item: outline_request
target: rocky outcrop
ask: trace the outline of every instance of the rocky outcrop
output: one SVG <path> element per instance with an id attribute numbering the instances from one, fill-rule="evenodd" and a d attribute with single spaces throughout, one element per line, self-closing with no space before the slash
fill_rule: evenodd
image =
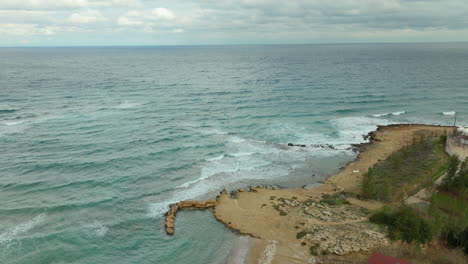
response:
<path id="1" fill-rule="evenodd" d="M 178 203 L 174 204 L 171 205 L 167 213 L 166 211 L 165 218 L 165 230 L 168 235 L 172 235 L 174 234 L 176 215 L 179 209 L 210 209 L 215 207 L 216 205 L 216 200 L 198 201 L 192 201 L 186 200 L 188 201 L 182 201 Z"/>
<path id="2" fill-rule="evenodd" d="M 306 244 L 310 245 L 310 250 L 313 255 L 321 255 L 330 254 L 342 255 L 361 251 L 368 252 L 377 246 L 385 245 L 389 243 L 385 233 L 376 226 L 369 223 L 362 222 L 364 223 L 354 223 L 339 225 L 311 225 L 307 231 L 303 231 L 301 241 Z"/>
<path id="3" fill-rule="evenodd" d="M 300 147 L 306 147 L 306 145 L 304 144 L 299 144 L 291 143 L 286 144 L 291 147 L 291 146 Z"/>

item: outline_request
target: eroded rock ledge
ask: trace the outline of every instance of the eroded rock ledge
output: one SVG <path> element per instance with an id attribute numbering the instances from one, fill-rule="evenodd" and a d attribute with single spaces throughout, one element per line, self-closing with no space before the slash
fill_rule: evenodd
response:
<path id="1" fill-rule="evenodd" d="M 182 201 L 178 203 L 174 204 L 171 205 L 169 210 L 165 215 L 165 230 L 168 235 L 173 235 L 174 233 L 174 225 L 176 217 L 177 211 L 181 209 L 210 209 L 215 207 L 216 205 L 216 200 L 197 201 L 193 201 L 187 200 L 186 201 Z"/>

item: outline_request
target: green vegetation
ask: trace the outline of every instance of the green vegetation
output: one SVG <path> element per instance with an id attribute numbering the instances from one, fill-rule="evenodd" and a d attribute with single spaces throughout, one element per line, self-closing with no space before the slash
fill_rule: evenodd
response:
<path id="1" fill-rule="evenodd" d="M 306 234 L 307 236 L 308 232 L 306 230 L 302 230 L 304 231 L 301 231 L 296 234 L 296 238 L 299 239 L 303 238 L 303 236 L 304 238 Z"/>
<path id="2" fill-rule="evenodd" d="M 394 240 L 401 240 L 411 243 L 425 243 L 429 241 L 434 237 L 438 237 L 450 247 L 462 249 L 468 255 L 468 159 L 462 162 L 459 161 L 457 157 L 450 157 L 445 164 L 438 165 L 438 169 L 432 175 L 431 181 L 435 180 L 446 171 L 446 175 L 441 185 L 432 195 L 429 209 L 423 213 L 407 206 L 402 206 L 394 208 L 385 207 L 379 212 L 370 217 L 371 222 L 388 227 L 389 237 Z M 366 177 L 366 182 L 363 187 L 363 195 L 377 187 L 377 189 L 386 184 L 378 181 L 375 173 L 372 169 Z M 381 199 L 384 194 L 380 193 L 371 197 Z M 425 177 L 414 177 L 420 180 L 427 180 L 427 172 Z M 426 151 L 426 155 L 432 155 L 431 153 Z"/>
<path id="3" fill-rule="evenodd" d="M 318 245 L 313 245 L 315 246 L 310 246 L 309 250 L 311 255 L 316 256 L 317 256 L 319 252 L 318 253 L 319 247 Z"/>
<path id="4" fill-rule="evenodd" d="M 431 194 L 430 205 L 426 205 L 422 202 L 410 206 L 403 205 L 396 207 L 385 207 L 370 217 L 370 221 L 388 229 L 390 239 L 403 241 L 416 244 L 427 243 L 435 237 L 454 250 L 443 253 L 441 249 L 432 253 L 418 256 L 413 256 L 415 260 L 426 260 L 420 263 L 457 263 L 461 259 L 466 259 L 461 252 L 468 254 L 468 159 L 462 162 L 456 157 L 449 157 L 444 151 L 445 135 L 438 140 L 424 138 L 410 146 L 406 147 L 391 155 L 384 161 L 379 162 L 364 175 L 361 196 L 365 199 L 373 199 L 385 202 L 401 201 L 404 195 L 411 195 L 424 186 Z M 444 178 L 440 186 L 436 186 L 434 182 L 445 174 Z M 447 252 L 454 252 L 458 255 L 451 254 Z"/>
<path id="5" fill-rule="evenodd" d="M 461 164 L 457 157 L 451 157 L 448 165 L 447 174 L 441 187 L 444 190 L 465 198 L 468 198 L 468 159 L 465 159 Z"/>
<path id="6" fill-rule="evenodd" d="M 411 208 L 406 206 L 402 206 L 393 210 L 385 209 L 377 213 L 370 217 L 371 222 L 378 224 L 387 225 L 390 239 L 395 240 L 402 240 L 409 243 L 414 242 L 425 243 L 431 240 L 433 235 L 431 227 L 428 221 L 422 217 L 415 211 Z"/>
<path id="7" fill-rule="evenodd" d="M 449 246 L 460 248 L 468 255 L 468 159 L 462 162 L 456 157 L 451 157 L 448 163 L 447 174 L 442 184 L 439 188 L 438 192 L 434 193 L 431 198 L 430 215 L 433 216 L 434 228 L 437 233 L 446 241 Z"/>
<path id="8" fill-rule="evenodd" d="M 320 201 L 323 203 L 325 203 L 329 205 L 337 205 L 350 204 L 348 200 L 346 199 L 345 195 L 341 193 L 337 193 L 332 195 L 328 194 L 323 195 L 323 199 Z"/>
<path id="9" fill-rule="evenodd" d="M 389 202 L 401 200 L 406 194 L 409 195 L 414 192 L 423 185 L 430 185 L 439 177 L 444 174 L 447 167 L 446 162 L 448 158 L 447 154 L 443 151 L 444 143 L 443 137 L 437 140 L 431 139 L 422 139 L 421 141 L 405 147 L 389 156 L 385 161 L 380 162 L 370 169 L 364 176 L 362 188 L 362 197 L 365 199 L 373 199 L 385 202 Z"/>

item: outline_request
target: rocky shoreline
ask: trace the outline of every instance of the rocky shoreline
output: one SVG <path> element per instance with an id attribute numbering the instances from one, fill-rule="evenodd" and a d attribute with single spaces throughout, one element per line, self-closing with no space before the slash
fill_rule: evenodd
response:
<path id="1" fill-rule="evenodd" d="M 366 136 L 369 142 L 355 146 L 360 151 L 356 160 L 349 163 L 336 174 L 327 178 L 323 185 L 309 189 L 300 188 L 294 189 L 259 188 L 241 189 L 231 194 L 224 191 L 213 200 L 199 202 L 193 201 L 185 201 L 174 204 L 166 214 L 165 226 L 167 234 L 174 235 L 174 222 L 178 209 L 211 209 L 217 220 L 223 223 L 231 230 L 264 240 L 266 246 L 275 246 L 275 253 L 268 257 L 269 261 L 264 263 L 314 263 L 311 255 L 330 254 L 342 255 L 354 252 L 365 252 L 376 246 L 389 243 L 382 232 L 367 221 L 367 216 L 361 212 L 381 207 L 380 203 L 363 201 L 353 198 L 347 199 L 351 204 L 338 205 L 329 205 L 325 202 L 325 198 L 340 193 L 350 193 L 358 196 L 363 173 L 378 162 L 385 159 L 391 154 L 412 142 L 423 134 L 434 136 L 449 134 L 453 131 L 453 127 L 414 124 L 401 125 L 379 126 L 376 131 L 371 132 Z M 257 254 L 261 260 L 263 249 L 259 248 Z M 288 147 L 305 147 L 299 143 Z"/>

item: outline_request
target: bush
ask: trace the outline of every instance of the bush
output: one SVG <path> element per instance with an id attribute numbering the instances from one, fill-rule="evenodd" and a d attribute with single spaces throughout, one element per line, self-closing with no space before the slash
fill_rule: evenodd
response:
<path id="1" fill-rule="evenodd" d="M 332 195 L 327 194 L 323 195 L 323 199 L 320 201 L 329 205 L 337 205 L 350 204 L 348 200 L 346 198 L 344 194 L 336 194 Z"/>
<path id="2" fill-rule="evenodd" d="M 299 239 L 300 239 L 306 236 L 307 235 L 307 231 L 303 230 L 304 231 L 301 231 L 296 234 L 296 238 Z"/>
<path id="3" fill-rule="evenodd" d="M 449 160 L 448 165 L 447 172 L 441 187 L 446 190 L 450 190 L 453 186 L 454 180 L 455 179 L 458 168 L 460 162 L 457 156 L 451 156 Z"/>
<path id="4" fill-rule="evenodd" d="M 468 254 L 468 228 L 464 228 L 466 229 L 460 231 L 454 230 L 449 231 L 446 235 L 448 246 L 454 247 L 455 248 L 459 248 L 463 250 L 465 254 Z"/>
<path id="5" fill-rule="evenodd" d="M 432 239 L 433 233 L 430 225 L 424 218 L 419 215 L 412 209 L 403 205 L 394 212 L 388 210 L 379 212 L 370 217 L 371 222 L 388 226 L 389 236 L 392 240 L 402 240 L 409 243 L 413 242 L 426 243 Z"/>
<path id="6" fill-rule="evenodd" d="M 380 212 L 373 215 L 369 218 L 370 221 L 377 224 L 381 224 L 389 226 L 393 225 L 395 221 L 395 218 L 391 215 L 385 212 Z"/>
<path id="7" fill-rule="evenodd" d="M 446 176 L 441 187 L 442 189 L 453 193 L 463 195 L 461 196 L 466 196 L 468 187 L 468 158 L 464 160 L 461 164 L 457 156 L 452 156 L 449 162 Z"/>

